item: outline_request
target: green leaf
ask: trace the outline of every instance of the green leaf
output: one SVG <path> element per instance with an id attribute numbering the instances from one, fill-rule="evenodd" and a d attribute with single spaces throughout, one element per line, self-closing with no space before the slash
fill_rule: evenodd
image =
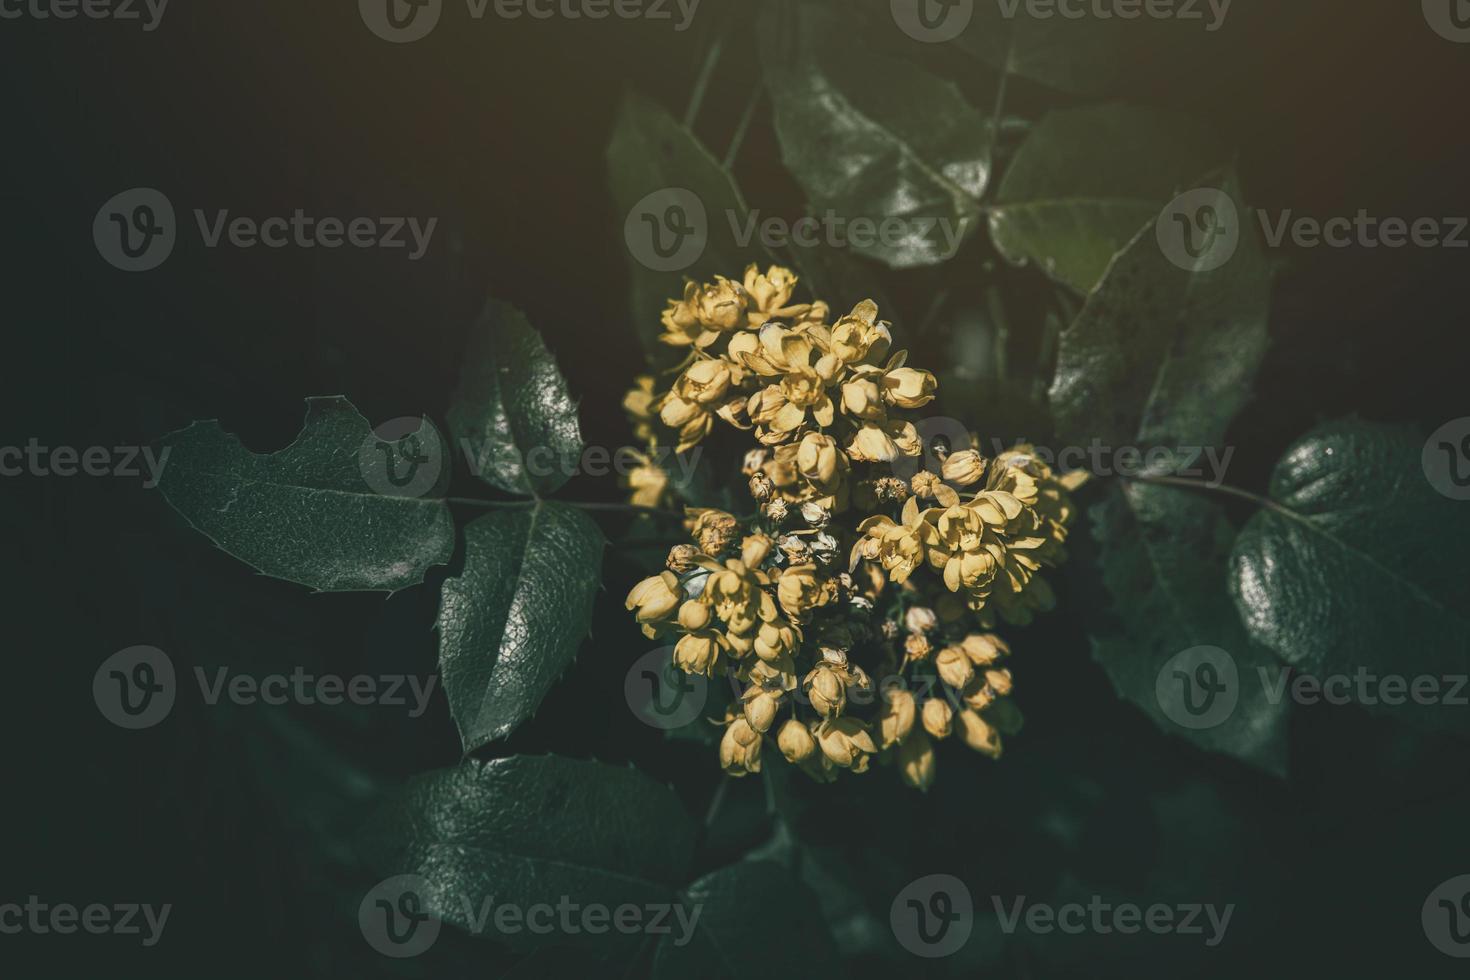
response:
<path id="1" fill-rule="evenodd" d="M 703 876 L 685 890 L 679 901 L 687 908 L 700 910 L 693 933 L 681 946 L 679 934 L 663 937 L 656 951 L 653 974 L 656 980 L 739 980 L 758 976 L 768 980 L 812 980 L 837 975 L 837 949 L 817 910 L 815 897 L 781 865 L 764 861 L 744 861 Z"/>
<path id="2" fill-rule="evenodd" d="M 596 904 L 615 912 L 623 904 L 673 903 L 693 859 L 694 826 L 671 790 L 634 769 L 552 756 L 513 756 L 484 762 L 474 761 L 413 777 L 374 816 L 362 835 L 366 850 L 379 873 L 414 875 L 423 911 L 475 935 L 519 949 L 583 943 L 605 950 L 620 944 L 636 947 L 642 937 L 614 929 L 601 933 L 560 929 L 558 905 L 572 903 L 581 908 Z M 552 932 L 535 933 L 523 923 L 515 930 L 498 928 L 494 909 L 516 905 L 524 916 L 532 905 L 552 906 Z M 490 915 L 479 922 L 489 902 Z"/>
<path id="3" fill-rule="evenodd" d="M 1242 530 L 1231 557 L 1231 590 L 1250 634 L 1300 671 L 1317 676 L 1349 674 L 1352 696 L 1359 699 L 1358 672 L 1374 677 L 1464 676 L 1470 672 L 1470 577 L 1466 577 L 1464 557 L 1470 545 L 1470 508 L 1435 492 L 1422 469 L 1423 437 L 1407 428 L 1346 419 L 1323 424 L 1293 445 L 1276 465 L 1269 489 L 1274 506 L 1257 513 Z M 1369 706 L 1428 729 L 1470 731 L 1470 714 L 1463 704 L 1423 704 L 1401 692 L 1385 698 L 1376 681 L 1368 682 Z M 1440 682 L 1439 695 L 1452 695 L 1450 683 Z"/>
<path id="4" fill-rule="evenodd" d="M 491 301 L 473 330 L 460 383 L 447 417 L 452 433 L 481 478 L 506 492 L 539 496 L 556 492 L 576 470 L 583 448 L 576 407 L 564 379 L 541 338 L 522 313 L 508 304 Z"/>
<path id="5" fill-rule="evenodd" d="M 716 274 L 738 278 L 748 264 L 768 259 L 758 237 L 742 240 L 750 224 L 746 205 L 730 175 L 691 132 L 659 105 L 630 91 L 621 102 L 608 151 L 610 184 L 618 217 L 627 219 L 623 244 L 631 277 L 631 312 L 634 326 L 651 360 L 666 364 L 674 359 L 675 350 L 657 342 L 661 316 L 668 300 L 682 295 L 684 278 L 711 282 Z M 665 270 L 648 265 L 648 235 L 664 231 L 670 208 L 682 208 L 682 217 L 693 230 L 690 247 L 698 252 L 679 268 Z"/>
<path id="6" fill-rule="evenodd" d="M 1109 94 L 1118 88 L 1123 74 L 1126 33 L 1137 34 L 1141 23 L 1092 18 L 1076 19 L 1059 16 L 1042 18 L 1028 15 L 1023 0 L 1015 0 L 1021 7 L 1011 16 L 1006 16 L 1009 0 L 975 0 L 972 19 L 955 38 L 953 44 L 998 72 L 1019 76 L 1063 92 L 1093 96 Z"/>
<path id="7" fill-rule="evenodd" d="M 769 38 L 795 36 L 795 51 L 778 44 L 762 45 L 763 68 L 775 111 L 775 126 L 785 165 L 805 191 L 811 211 L 825 224 L 829 215 L 843 221 L 842 236 L 855 251 L 899 268 L 933 265 L 950 258 L 979 222 L 979 200 L 990 176 L 992 139 L 989 119 L 966 102 L 956 86 L 912 64 L 863 47 L 844 19 L 813 5 L 774 5 L 761 36 Z M 880 226 L 890 218 L 891 234 L 858 237 L 857 219 Z M 778 19 L 788 13 L 796 18 L 789 28 Z"/>
<path id="8" fill-rule="evenodd" d="M 1274 668 L 1278 661 L 1250 642 L 1227 593 L 1225 562 L 1234 534 L 1219 505 L 1202 496 L 1166 486 L 1128 483 L 1113 487 L 1105 500 L 1089 511 L 1100 547 L 1103 578 L 1121 628 L 1091 630 L 1092 654 L 1107 673 L 1120 697 L 1138 706 L 1166 732 L 1182 736 L 1202 748 L 1232 755 L 1275 774 L 1286 774 L 1285 734 L 1289 701 L 1271 699 L 1257 681 L 1258 667 Z M 1203 714 L 1208 693 L 1173 675 L 1173 660 L 1193 648 L 1207 646 L 1224 650 L 1235 664 L 1235 678 L 1219 696 L 1236 699 L 1230 713 Z M 1177 662 L 1189 676 L 1195 664 Z"/>
<path id="9" fill-rule="evenodd" d="M 1028 134 L 1006 171 L 990 213 L 990 230 L 998 250 L 1014 263 L 1032 262 L 1055 279 L 1085 294 L 1098 282 L 1115 254 L 1156 218 L 1166 203 L 1227 163 L 1230 153 L 1204 128 L 1182 114 L 1121 105 L 1053 110 Z"/>
<path id="10" fill-rule="evenodd" d="M 1233 256 L 1211 271 L 1188 271 L 1166 258 L 1153 225 L 1148 226 L 1115 258 L 1074 323 L 1061 335 L 1056 373 L 1050 393 L 1059 439 L 1084 447 L 1094 437 L 1110 448 L 1160 445 L 1170 447 L 1220 445 L 1228 424 L 1249 397 L 1252 380 L 1266 349 L 1270 270 L 1258 241 L 1242 226 Z M 1228 195 L 1240 216 L 1246 214 L 1233 173 L 1206 184 Z"/>
<path id="11" fill-rule="evenodd" d="M 462 574 L 445 580 L 437 623 L 443 683 L 466 753 L 507 734 L 532 716 L 544 696 L 574 658 L 581 641 L 588 633 L 605 540 L 597 526 L 579 509 L 552 501 L 538 501 L 534 506 L 504 510 L 482 516 L 465 527 L 465 556 Z"/>
<path id="12" fill-rule="evenodd" d="M 454 527 L 445 501 L 428 496 L 441 482 L 446 447 L 427 419 L 414 431 L 387 433 L 381 439 L 345 397 L 310 398 L 302 432 L 290 446 L 271 454 L 255 454 L 213 420 L 200 421 L 163 438 L 169 456 L 158 486 L 169 504 L 220 548 L 266 575 L 326 591 L 393 591 L 421 582 L 429 567 L 447 563 L 454 550 Z"/>

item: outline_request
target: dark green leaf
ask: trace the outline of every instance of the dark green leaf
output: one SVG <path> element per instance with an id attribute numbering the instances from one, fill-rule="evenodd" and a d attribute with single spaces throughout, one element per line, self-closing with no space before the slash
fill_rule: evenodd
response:
<path id="1" fill-rule="evenodd" d="M 423 911 L 481 937 L 516 947 L 589 943 L 604 951 L 622 943 L 635 948 L 643 937 L 614 930 L 597 934 L 560 928 L 558 904 L 600 905 L 613 912 L 623 904 L 671 903 L 689 872 L 695 828 L 672 791 L 634 769 L 550 756 L 514 756 L 485 762 L 474 761 L 414 777 L 376 814 L 363 835 L 367 850 L 382 875 L 418 875 L 417 889 Z M 539 903 L 552 906 L 552 932 L 540 935 L 526 927 L 499 929 L 494 911 L 505 906 L 517 906 L 522 915 Z"/>
<path id="2" fill-rule="evenodd" d="M 1167 202 L 1228 162 L 1228 151 L 1205 129 L 1186 116 L 1165 111 L 1118 105 L 1052 111 L 1028 136 L 1007 169 L 990 212 L 990 229 L 998 250 L 1013 262 L 1033 262 L 1049 275 L 1085 294 L 1098 282 L 1115 254 L 1156 218 Z"/>
<path id="3" fill-rule="evenodd" d="M 460 383 L 448 415 L 451 432 L 482 479 L 506 492 L 542 496 L 558 490 L 575 471 L 583 448 L 575 405 L 566 383 L 541 338 L 522 313 L 508 304 L 491 301 L 473 330 Z"/>
<path id="4" fill-rule="evenodd" d="M 1440 495 L 1427 480 L 1421 462 L 1424 440 L 1409 429 L 1348 419 L 1328 423 L 1311 432 L 1287 451 L 1272 474 L 1270 495 L 1276 506 L 1258 512 L 1241 532 L 1231 557 L 1231 587 L 1249 633 L 1297 669 L 1313 675 L 1349 675 L 1354 699 L 1365 689 L 1372 708 L 1395 712 L 1402 720 L 1438 730 L 1470 731 L 1470 711 L 1462 704 L 1444 703 L 1454 683 L 1442 679 L 1470 673 L 1470 578 L 1465 573 L 1465 554 L 1470 545 L 1470 513 L 1465 504 Z M 1386 697 L 1375 679 L 1359 688 L 1359 671 L 1369 678 L 1429 676 L 1440 679 L 1434 705 L 1401 690 Z"/>
<path id="5" fill-rule="evenodd" d="M 1094 658 L 1104 667 L 1120 696 L 1143 709 L 1164 731 L 1179 735 L 1206 749 L 1230 754 L 1276 774 L 1286 770 L 1285 733 L 1289 703 L 1272 699 L 1258 682 L 1258 667 L 1275 668 L 1276 660 L 1251 643 L 1227 594 L 1225 561 L 1234 533 L 1217 504 L 1200 495 L 1165 486 L 1127 483 L 1111 488 L 1105 501 L 1093 507 L 1090 514 L 1101 550 L 1103 575 L 1121 630 L 1093 629 L 1091 639 Z M 1197 646 L 1223 649 L 1235 666 L 1235 680 L 1217 672 L 1214 683 L 1231 686 L 1212 695 L 1200 687 L 1193 673 L 1198 664 L 1174 659 Z M 1220 711 L 1213 711 L 1216 697 L 1221 698 Z M 1175 665 L 1185 676 L 1172 676 Z"/>
<path id="6" fill-rule="evenodd" d="M 466 551 L 462 575 L 445 580 L 438 620 L 442 680 L 466 753 L 505 735 L 532 716 L 547 692 L 574 658 L 580 642 L 588 633 L 605 540 L 597 526 L 577 508 L 542 500 L 534 506 L 500 511 L 477 518 L 465 528 Z"/>
<path id="7" fill-rule="evenodd" d="M 692 133 L 655 102 L 630 92 L 620 106 L 608 152 L 611 188 L 618 217 L 626 221 L 623 242 L 631 278 L 631 312 L 634 325 L 649 357 L 658 363 L 672 361 L 674 349 L 657 343 L 661 315 L 669 299 L 682 295 L 684 278 L 710 282 L 716 274 L 738 278 L 748 264 L 768 260 L 758 236 L 744 237 L 750 225 L 746 206 L 729 174 Z M 673 250 L 668 260 L 677 267 L 663 268 L 651 239 L 657 235 L 661 244 Z M 672 225 L 692 229 L 687 237 L 674 235 Z"/>
<path id="8" fill-rule="evenodd" d="M 774 5 L 765 37 L 786 37 L 795 30 L 795 50 L 774 43 L 762 46 L 764 72 L 775 107 L 775 126 L 785 164 L 805 191 L 812 213 L 825 223 L 828 217 L 842 220 L 842 237 L 854 250 L 898 268 L 933 265 L 950 258 L 979 221 L 979 202 L 991 170 L 991 130 L 988 118 L 965 101 L 958 88 L 912 64 L 868 49 L 853 37 L 845 19 L 811 5 Z M 859 220 L 881 227 L 887 220 L 891 233 L 858 239 L 853 222 Z M 780 21 L 784 14 L 795 15 L 790 29 Z"/>
<path id="9" fill-rule="evenodd" d="M 446 455 L 442 441 L 430 422 L 423 419 L 415 431 L 384 433 L 381 439 L 346 398 L 310 398 L 303 430 L 290 446 L 271 454 L 254 454 L 213 420 L 196 422 L 162 440 L 169 454 L 159 485 L 166 500 L 192 525 L 225 551 L 263 573 L 324 591 L 393 590 L 420 583 L 429 567 L 448 562 L 453 552 L 455 530 L 444 500 L 424 495 L 438 487 Z"/>
<path id="10" fill-rule="evenodd" d="M 1229 422 L 1249 397 L 1251 382 L 1265 350 L 1270 280 L 1269 266 L 1256 238 L 1242 225 L 1233 256 L 1212 271 L 1187 271 L 1166 257 L 1152 225 L 1138 234 L 1112 264 L 1060 341 L 1056 374 L 1050 393 L 1059 439 L 1084 446 L 1094 437 L 1110 448 L 1159 445 L 1170 447 L 1220 445 Z M 1247 214 L 1232 174 L 1206 185 L 1227 193 L 1241 219 Z"/>
<path id="11" fill-rule="evenodd" d="M 815 897 L 782 866 L 766 861 L 745 861 L 715 871 L 692 884 L 679 899 L 683 906 L 700 911 L 692 937 L 673 934 L 662 939 L 656 952 L 653 975 L 658 980 L 742 980 L 753 976 L 772 980 L 812 980 L 837 975 L 837 950 L 818 912 Z"/>

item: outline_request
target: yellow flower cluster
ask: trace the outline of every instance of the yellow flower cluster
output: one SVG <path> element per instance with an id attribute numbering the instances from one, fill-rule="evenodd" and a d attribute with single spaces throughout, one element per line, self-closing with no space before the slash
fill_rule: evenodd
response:
<path id="1" fill-rule="evenodd" d="M 624 405 L 650 450 L 659 443 L 658 426 L 672 430 L 681 453 L 709 437 L 718 418 L 754 440 L 741 468 L 758 511 L 744 520 L 720 510 L 692 508 L 685 513 L 690 542 L 671 549 L 663 572 L 637 583 L 626 600 L 648 638 L 675 637 L 672 662 L 685 672 L 732 680 L 719 751 L 721 765 L 731 776 L 760 771 L 767 747 L 821 782 L 844 770 L 866 772 L 873 761 L 894 766 L 907 784 L 924 790 L 935 777 L 935 743 L 953 734 L 974 750 L 998 758 L 1002 737 L 1019 730 L 1005 641 L 992 632 L 996 615 L 1020 625 L 1054 601 L 1040 570 L 1061 561 L 1076 479 L 1058 477 L 1024 445 L 986 461 L 974 448 L 952 447 L 936 473 L 918 469 L 924 449 L 917 427 L 901 415 L 935 398 L 935 375 L 909 366 L 903 351 L 890 355 L 891 332 L 869 300 L 828 326 L 826 303 L 793 304 L 796 277 L 787 269 L 749 267 L 741 282 L 690 283 L 663 315 L 663 342 L 689 349 L 669 390 L 658 392 L 652 378 L 640 378 Z M 662 502 L 669 488 L 651 475 L 629 480 L 635 502 Z M 853 508 L 872 516 L 842 519 Z"/>

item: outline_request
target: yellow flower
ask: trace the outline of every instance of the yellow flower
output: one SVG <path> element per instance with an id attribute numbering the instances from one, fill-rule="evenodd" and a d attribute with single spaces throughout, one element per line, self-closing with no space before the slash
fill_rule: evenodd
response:
<path id="1" fill-rule="evenodd" d="M 844 673 L 827 664 L 820 664 L 803 680 L 803 691 L 807 696 L 812 707 L 824 718 L 831 718 L 841 714 L 846 704 L 846 691 L 847 681 Z"/>
<path id="2" fill-rule="evenodd" d="M 641 454 L 635 453 L 631 456 L 638 464 L 626 474 L 622 481 L 631 492 L 629 502 L 635 506 L 650 507 L 661 507 L 668 501 L 670 480 L 668 474 L 663 468 L 653 464 L 649 458 Z"/>
<path id="3" fill-rule="evenodd" d="M 816 487 L 825 491 L 835 492 L 850 472 L 850 465 L 846 456 L 831 436 L 819 433 L 808 433 L 798 445 L 795 456 L 797 471 Z"/>
<path id="4" fill-rule="evenodd" d="M 666 332 L 658 337 L 661 342 L 674 346 L 710 347 L 723 333 L 745 326 L 747 322 L 746 311 L 748 298 L 740 285 L 717 275 L 715 282 L 706 284 L 686 283 L 683 299 L 671 300 L 661 319 Z"/>
<path id="5" fill-rule="evenodd" d="M 865 422 L 859 427 L 847 449 L 849 456 L 854 460 L 862 462 L 891 462 L 901 456 L 912 457 L 919 456 L 923 450 L 923 444 L 914 425 L 908 421 L 890 420 L 886 422 Z"/>
<path id="6" fill-rule="evenodd" d="M 782 608 L 790 617 L 799 622 L 812 610 L 825 605 L 836 597 L 836 584 L 821 574 L 817 566 L 813 564 L 787 566 L 782 572 L 777 584 L 777 597 Z"/>
<path id="7" fill-rule="evenodd" d="M 720 655 L 728 646 L 725 637 L 717 630 L 706 630 L 702 629 L 687 633 L 676 642 L 673 657 L 674 664 L 687 673 L 713 677 L 718 667 Z"/>
<path id="8" fill-rule="evenodd" d="M 740 527 L 738 520 L 731 514 L 712 508 L 691 508 L 686 512 L 689 519 L 691 537 L 705 554 L 718 557 L 733 546 L 739 535 Z"/>
<path id="9" fill-rule="evenodd" d="M 795 652 L 800 641 L 800 633 L 793 627 L 781 621 L 764 622 L 759 626 L 754 641 L 754 651 L 760 659 L 770 662 L 774 662 L 787 655 Z"/>
<path id="10" fill-rule="evenodd" d="M 919 408 L 933 400 L 937 385 L 936 377 L 929 371 L 905 367 L 907 352 L 902 350 L 893 356 L 882 373 L 881 387 L 884 400 L 889 404 L 900 408 L 911 409 Z"/>
<path id="11" fill-rule="evenodd" d="M 916 497 L 909 497 L 905 502 L 901 515 L 901 524 L 884 515 L 869 517 L 859 524 L 858 531 L 863 535 L 854 547 L 853 561 L 862 558 L 879 562 L 894 582 L 901 584 L 925 561 L 926 546 L 935 539 L 934 530 L 928 519 L 928 512 L 921 512 Z"/>
<path id="12" fill-rule="evenodd" d="M 965 449 L 950 454 L 943 462 L 941 470 L 944 479 L 961 486 L 970 486 L 980 481 L 985 476 L 986 468 L 985 462 L 978 452 L 972 449 Z"/>
<path id="13" fill-rule="evenodd" d="M 946 738 L 951 733 L 953 712 L 949 704 L 941 698 L 930 698 L 924 702 L 921 713 L 923 728 L 931 736 L 937 739 Z"/>
<path id="14" fill-rule="evenodd" d="M 936 759 L 932 742 L 923 731 L 916 731 L 898 747 L 896 758 L 901 777 L 906 784 L 922 791 L 926 791 L 934 780 L 936 768 Z"/>
<path id="15" fill-rule="evenodd" d="M 887 692 L 885 703 L 878 716 L 879 745 L 885 749 L 906 739 L 913 728 L 916 716 L 916 705 L 913 693 L 900 689 Z"/>
<path id="16" fill-rule="evenodd" d="M 751 263 L 745 271 L 743 285 L 751 307 L 748 313 L 748 326 L 757 329 L 773 320 L 801 320 L 813 311 L 813 304 L 788 305 L 799 279 L 790 269 L 773 265 L 762 275 L 757 266 Z M 819 320 L 825 315 L 825 303 L 823 310 Z"/>
<path id="17" fill-rule="evenodd" d="M 745 718 L 756 732 L 763 734 L 770 729 L 781 703 L 781 694 L 756 686 L 751 686 L 742 694 L 743 710 Z"/>
<path id="18" fill-rule="evenodd" d="M 719 748 L 721 766 L 727 774 L 738 777 L 761 770 L 760 754 L 762 745 L 761 736 L 742 714 L 734 718 L 727 726 Z"/>
<path id="19" fill-rule="evenodd" d="M 713 417 L 705 408 L 696 402 L 687 401 L 674 391 L 670 391 L 663 397 L 660 409 L 660 419 L 666 425 L 678 431 L 679 441 L 675 452 L 683 452 L 702 441 L 712 429 Z"/>
<path id="20" fill-rule="evenodd" d="M 634 434 L 643 443 L 651 445 L 655 438 L 655 431 L 651 425 L 656 416 L 654 406 L 657 396 L 655 392 L 655 378 L 650 375 L 641 375 L 635 378 L 634 387 L 625 394 L 622 405 L 633 427 Z"/>
<path id="21" fill-rule="evenodd" d="M 956 647 L 948 647 L 941 650 L 935 657 L 936 667 L 941 678 L 948 685 L 956 689 L 964 689 L 974 677 L 974 668 L 964 651 Z"/>
<path id="22" fill-rule="evenodd" d="M 891 342 L 891 335 L 887 323 L 877 320 L 878 308 L 871 300 L 865 300 L 855 306 L 851 312 L 839 320 L 831 329 L 829 343 L 830 351 L 845 364 L 852 365 L 869 360 L 877 361 L 886 354 Z"/>
<path id="23" fill-rule="evenodd" d="M 704 406 L 708 406 L 722 401 L 729 392 L 732 385 L 739 385 L 743 376 L 742 369 L 721 358 L 705 358 L 696 361 L 687 368 L 675 383 L 674 390 L 681 400 Z"/>
<path id="24" fill-rule="evenodd" d="M 635 618 L 643 627 L 644 634 L 651 638 L 655 636 L 657 627 L 670 619 L 682 600 L 683 593 L 676 576 L 667 571 L 645 579 L 635 585 L 628 595 L 624 605 L 627 610 L 636 610 Z"/>
<path id="25" fill-rule="evenodd" d="M 859 773 L 866 771 L 869 763 L 869 757 L 879 751 L 863 722 L 851 717 L 830 718 L 817 728 L 816 735 L 818 744 L 826 758 L 835 765 Z"/>
<path id="26" fill-rule="evenodd" d="M 957 713 L 956 718 L 959 724 L 959 733 L 964 742 L 971 748 L 994 759 L 999 759 L 1002 750 L 1000 732 L 990 724 L 976 711 L 967 708 Z"/>
<path id="27" fill-rule="evenodd" d="M 806 761 L 816 752 L 817 746 L 808 727 L 795 719 L 791 719 L 782 724 L 777 736 L 777 744 L 784 757 L 793 764 Z"/>

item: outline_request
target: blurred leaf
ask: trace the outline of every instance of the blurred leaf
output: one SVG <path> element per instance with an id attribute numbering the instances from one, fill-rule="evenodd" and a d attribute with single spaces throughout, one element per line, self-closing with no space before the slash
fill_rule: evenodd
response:
<path id="1" fill-rule="evenodd" d="M 1094 658 L 1104 667 L 1120 697 L 1139 707 L 1165 731 L 1185 738 L 1204 749 L 1230 754 L 1277 775 L 1285 775 L 1287 758 L 1285 738 L 1289 701 L 1272 701 L 1257 680 L 1257 667 L 1276 667 L 1277 661 L 1249 640 L 1226 591 L 1225 562 L 1234 534 L 1218 505 L 1198 494 L 1170 487 L 1125 482 L 1110 489 L 1105 501 L 1091 508 L 1090 515 L 1101 550 L 1103 577 L 1122 628 L 1118 631 L 1095 629 L 1090 634 Z M 1190 727 L 1202 704 L 1212 706 L 1214 696 L 1160 674 L 1178 654 L 1201 645 L 1221 648 L 1233 659 L 1237 673 L 1233 691 L 1222 691 L 1219 696 L 1239 698 L 1227 717 L 1217 722 L 1209 714 L 1197 716 L 1210 727 Z"/>
<path id="2" fill-rule="evenodd" d="M 1084 447 L 1094 437 L 1113 450 L 1127 446 L 1216 446 L 1222 442 L 1228 424 L 1250 396 L 1252 380 L 1266 349 L 1270 274 L 1264 253 L 1247 227 L 1242 226 L 1233 256 L 1212 271 L 1188 271 L 1165 257 L 1152 224 L 1119 253 L 1073 323 L 1060 337 L 1057 368 L 1050 395 L 1059 440 Z M 1246 214 L 1233 173 L 1207 184 L 1228 194 L 1239 216 Z"/>
<path id="3" fill-rule="evenodd" d="M 424 912 L 474 934 L 519 949 L 555 945 L 589 945 L 602 951 L 636 946 L 642 936 L 614 930 L 594 934 L 583 930 L 499 931 L 494 910 L 515 905 L 524 914 L 531 905 L 601 905 L 612 911 L 625 904 L 670 903 L 688 874 L 693 852 L 694 826 L 671 790 L 634 769 L 552 756 L 513 756 L 485 762 L 474 761 L 412 777 L 375 815 L 363 833 L 364 845 L 379 873 L 419 875 L 418 896 Z M 488 905 L 491 915 L 477 923 Z"/>
<path id="4" fill-rule="evenodd" d="M 1125 32 L 1132 30 L 1136 35 L 1139 24 L 1112 19 L 1031 16 L 1023 5 L 1027 0 L 976 0 L 970 21 L 953 41 L 956 46 L 998 72 L 1019 76 L 1063 92 L 1080 95 L 1104 95 L 1116 90 L 1124 69 Z M 953 4 L 949 10 L 962 11 L 969 5 Z"/>
<path id="5" fill-rule="evenodd" d="M 811 213 L 824 222 L 829 214 L 846 222 L 844 236 L 853 250 L 898 268 L 933 265 L 950 258 L 979 222 L 979 202 L 991 170 L 991 131 L 988 118 L 967 103 L 956 86 L 910 63 L 867 49 L 853 35 L 846 20 L 816 6 L 800 5 L 772 5 L 761 35 L 770 39 L 796 33 L 795 51 L 774 43 L 762 46 L 764 73 L 775 107 L 775 126 L 785 164 L 807 195 Z M 878 235 L 859 243 L 851 240 L 853 220 L 862 218 L 880 228 L 887 219 L 901 219 L 901 228 L 891 235 Z M 794 28 L 788 29 L 778 18 L 794 13 Z"/>
<path id="6" fill-rule="evenodd" d="M 608 150 L 610 184 L 618 218 L 632 222 L 623 242 L 631 278 L 631 317 L 646 352 L 654 363 L 671 363 L 675 349 L 658 343 L 661 315 L 669 299 L 682 296 L 684 278 L 710 282 L 716 275 L 739 276 L 748 264 L 768 259 L 758 236 L 742 244 L 739 238 L 749 226 L 747 208 L 731 176 L 689 130 L 657 104 L 631 91 L 622 99 Z M 626 238 L 635 234 L 663 234 L 659 224 L 670 218 L 670 208 L 680 207 L 693 235 L 705 238 L 703 248 L 686 266 L 666 272 L 650 267 Z M 693 201 L 699 202 L 695 214 L 688 213 Z"/>
<path id="7" fill-rule="evenodd" d="M 541 338 L 520 311 L 507 304 L 491 301 L 473 330 L 460 383 L 447 417 L 453 437 L 475 466 L 476 475 L 492 485 L 511 493 L 540 496 L 557 491 L 575 470 L 583 448 L 575 405 L 563 377 Z"/>
<path id="8" fill-rule="evenodd" d="M 999 251 L 1014 263 L 1033 262 L 1045 273 L 1081 292 L 1088 292 L 1100 279 L 1114 255 L 1157 217 L 1167 202 L 1228 162 L 1228 152 L 1206 129 L 1182 114 L 1129 106 L 1111 105 L 1052 111 L 1030 133 L 1006 171 L 990 213 L 990 230 Z"/>
<path id="9" fill-rule="evenodd" d="M 379 439 L 346 397 L 309 398 L 303 431 L 291 445 L 273 454 L 255 455 L 213 420 L 196 422 L 163 438 L 169 454 L 158 486 L 167 501 L 193 526 L 229 554 L 267 575 L 326 591 L 392 591 L 420 583 L 429 567 L 447 563 L 454 550 L 454 527 L 447 504 L 435 497 L 389 495 L 398 486 L 410 493 L 425 481 L 436 482 L 445 456 L 441 439 L 430 422 L 392 442 Z M 402 486 L 401 461 L 408 461 L 407 486 Z"/>
<path id="10" fill-rule="evenodd" d="M 700 878 L 685 890 L 679 900 L 684 909 L 699 910 L 693 933 L 682 946 L 679 931 L 663 938 L 656 950 L 653 975 L 657 980 L 686 980 L 695 976 L 703 980 L 743 980 L 749 976 L 774 980 L 816 980 L 837 975 L 837 950 L 817 910 L 815 897 L 782 866 L 764 861 L 741 861 Z"/>
<path id="11" fill-rule="evenodd" d="M 465 527 L 466 552 L 462 575 L 445 580 L 437 625 L 440 636 L 440 667 L 444 686 L 466 753 L 507 734 L 533 715 L 544 696 L 574 658 L 581 640 L 588 634 L 605 541 L 599 529 L 581 510 L 551 501 L 538 501 L 535 506 L 483 515 Z"/>
<path id="12" fill-rule="evenodd" d="M 1470 577 L 1466 577 L 1464 556 L 1470 545 L 1470 510 L 1435 491 L 1422 469 L 1423 439 L 1407 428 L 1346 419 L 1321 425 L 1291 447 L 1276 466 L 1269 489 L 1274 506 L 1258 512 L 1242 530 L 1231 557 L 1231 590 L 1250 634 L 1300 671 L 1317 675 L 1348 674 L 1356 698 L 1360 670 L 1377 679 L 1392 674 L 1410 682 L 1426 674 L 1439 679 L 1437 704 L 1423 704 L 1408 691 L 1389 695 L 1403 704 L 1390 704 L 1377 684 L 1367 686 L 1373 707 L 1425 728 L 1466 732 L 1470 717 L 1463 705 L 1441 703 L 1458 682 L 1442 679 L 1470 674 Z"/>

